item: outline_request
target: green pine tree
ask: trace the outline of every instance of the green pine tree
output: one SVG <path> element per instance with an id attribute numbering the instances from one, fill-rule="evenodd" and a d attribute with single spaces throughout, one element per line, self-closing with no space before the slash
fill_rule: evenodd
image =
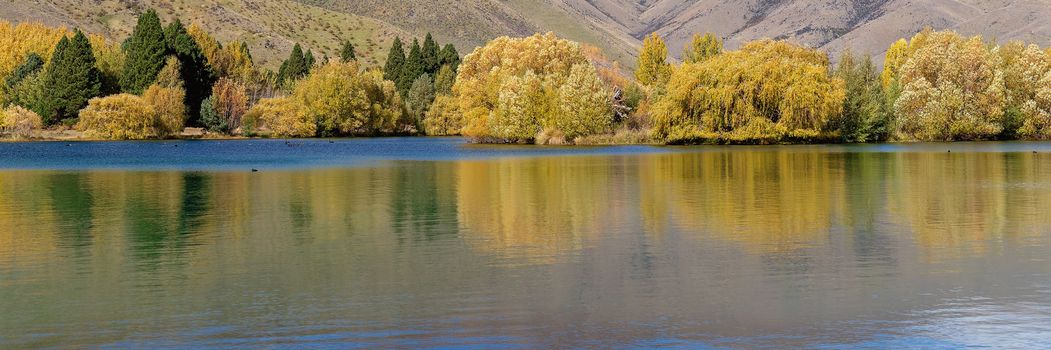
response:
<path id="1" fill-rule="evenodd" d="M 36 111 L 44 119 L 46 124 L 52 124 L 67 118 L 76 116 L 80 109 L 87 105 L 89 99 L 100 96 L 102 87 L 101 78 L 101 72 L 97 69 L 91 45 L 88 39 L 78 28 L 71 39 L 63 37 L 56 47 L 44 76 L 44 100 Z"/>
<path id="2" fill-rule="evenodd" d="M 406 96 L 416 78 L 426 73 L 426 64 L 424 60 L 421 47 L 419 44 L 418 40 L 414 39 L 409 54 L 401 71 L 401 74 L 396 83 L 398 89 L 401 93 L 403 97 Z"/>
<path id="3" fill-rule="evenodd" d="M 437 43 L 433 39 L 431 33 L 427 32 L 422 48 L 422 58 L 424 63 L 425 73 L 430 74 L 431 76 L 435 75 L 440 67 L 440 49 Z"/>
<path id="4" fill-rule="evenodd" d="M 348 62 L 352 60 L 356 60 L 356 54 L 354 45 L 348 40 L 343 42 L 342 48 L 341 50 L 340 57 L 343 62 Z"/>
<path id="5" fill-rule="evenodd" d="M 252 57 L 251 52 L 246 42 L 242 41 L 240 44 L 240 51 L 244 54 L 248 61 L 253 61 Z"/>
<path id="6" fill-rule="evenodd" d="M 164 33 L 157 13 L 151 9 L 140 16 L 137 24 L 132 34 L 124 44 L 126 58 L 120 84 L 125 92 L 140 94 L 154 81 L 158 72 L 163 68 L 168 51 Z"/>
<path id="7" fill-rule="evenodd" d="M 203 52 L 194 39 L 188 34 L 180 21 L 176 20 L 167 27 L 165 31 L 169 52 L 177 58 L 181 64 L 180 75 L 185 85 L 186 94 L 185 101 L 189 118 L 186 124 L 194 126 L 200 126 L 199 116 L 200 106 L 203 100 L 210 95 L 212 85 L 216 82 L 216 77 Z"/>
<path id="8" fill-rule="evenodd" d="M 401 72 L 406 60 L 402 42 L 399 37 L 396 37 L 390 49 L 384 69 L 384 79 L 391 81 L 397 82 L 401 76 Z"/>
<path id="9" fill-rule="evenodd" d="M 303 52 L 302 47 L 297 43 L 294 47 L 288 59 L 283 62 L 279 70 L 277 78 L 278 83 L 283 85 L 300 78 L 306 75 L 309 71 L 309 66 L 306 57 Z"/>
<path id="10" fill-rule="evenodd" d="M 453 44 L 450 43 L 445 45 L 439 54 L 439 66 L 447 65 L 451 67 L 454 73 L 456 72 L 461 61 L 459 54 Z"/>
<path id="11" fill-rule="evenodd" d="M 9 87 L 13 87 L 30 75 L 37 72 L 44 67 L 44 62 L 42 57 L 36 53 L 30 53 L 26 58 L 24 62 L 15 68 L 15 70 L 5 78 L 5 85 Z"/>
<path id="12" fill-rule="evenodd" d="M 306 66 L 306 70 L 304 74 L 309 73 L 309 70 L 315 65 L 316 61 L 314 56 L 312 50 L 308 50 L 304 58 Z"/>

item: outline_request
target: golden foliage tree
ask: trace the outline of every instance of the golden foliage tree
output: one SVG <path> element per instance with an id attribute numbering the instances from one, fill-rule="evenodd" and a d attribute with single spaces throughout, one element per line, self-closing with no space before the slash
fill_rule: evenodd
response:
<path id="1" fill-rule="evenodd" d="M 191 24 L 186 30 L 201 49 L 211 66 L 219 77 L 233 78 L 243 83 L 250 81 L 255 73 L 254 65 L 250 56 L 244 43 L 235 42 L 231 42 L 224 45 L 214 38 L 204 29 L 196 24 Z"/>
<path id="2" fill-rule="evenodd" d="M 993 138 L 1001 133 L 1005 106 L 1004 76 L 997 68 L 997 59 L 980 37 L 964 38 L 953 31 L 920 33 L 910 44 L 911 53 L 900 73 L 902 92 L 895 104 L 899 136 L 906 139 L 932 140 L 972 140 Z"/>
<path id="3" fill-rule="evenodd" d="M 884 67 L 880 76 L 881 82 L 884 88 L 889 88 L 894 81 L 898 79 L 898 75 L 901 68 L 907 58 L 908 48 L 909 47 L 908 42 L 904 39 L 900 39 L 889 47 L 885 54 Z"/>
<path id="4" fill-rule="evenodd" d="M 91 99 L 88 106 L 80 111 L 77 129 L 85 132 L 91 136 L 106 139 L 145 139 L 159 136 L 156 127 L 156 113 L 151 105 L 141 97 L 129 94 L 119 94 L 105 97 Z"/>
<path id="5" fill-rule="evenodd" d="M 361 72 L 356 60 L 345 62 L 334 61 L 316 68 L 310 75 L 298 83 L 291 97 L 303 105 L 307 114 L 317 120 L 320 135 L 338 135 L 371 134 L 379 132 L 393 132 L 396 124 L 403 114 L 401 99 L 390 84 L 372 72 Z"/>
<path id="6" fill-rule="evenodd" d="M 459 135 L 463 126 L 463 121 L 458 102 L 453 96 L 447 95 L 438 95 L 429 109 L 424 120 L 424 127 L 427 135 L 436 136 L 440 136 Z"/>
<path id="7" fill-rule="evenodd" d="M 612 94 L 596 73 L 596 69 L 591 64 L 578 64 L 573 66 L 570 73 L 565 82 L 558 90 L 557 108 L 551 115 L 552 120 L 547 123 L 560 132 L 569 140 L 581 136 L 608 131 L 612 125 L 612 112 L 609 102 Z"/>
<path id="8" fill-rule="evenodd" d="M 1022 42 L 1014 41 L 998 47 L 996 52 L 1003 75 L 1006 95 L 1006 108 L 1004 120 L 1005 136 L 1032 139 L 1048 139 L 1051 135 L 1051 85 L 1051 57 L 1036 45 L 1026 45 Z"/>
<path id="9" fill-rule="evenodd" d="M 705 33 L 703 36 L 695 33 L 692 37 L 691 42 L 687 44 L 682 55 L 683 63 L 696 63 L 701 62 L 722 53 L 724 46 L 722 40 L 711 33 Z"/>
<path id="10" fill-rule="evenodd" d="M 829 76 L 829 61 L 825 53 L 780 41 L 762 40 L 747 44 L 739 50 L 724 53 L 701 63 L 684 65 L 675 72 L 664 96 L 655 108 L 655 136 L 672 142 L 711 138 L 727 141 L 755 142 L 765 140 L 775 140 L 785 137 L 806 137 L 817 136 L 831 119 L 841 113 L 845 94 L 843 81 Z"/>
<path id="11" fill-rule="evenodd" d="M 561 102 L 559 92 L 577 65 L 591 65 L 580 45 L 574 42 L 558 38 L 551 33 L 516 39 L 501 37 L 467 55 L 460 67 L 453 93 L 459 102 L 459 112 L 463 114 L 464 125 L 463 134 L 477 139 L 496 141 L 531 141 L 543 130 L 566 133 L 553 123 L 558 120 L 561 126 L 570 125 L 561 121 L 555 115 Z M 581 69 L 578 75 L 591 75 L 578 77 L 579 82 L 589 81 L 597 76 L 594 69 Z M 582 87 L 603 90 L 609 89 L 599 84 L 581 84 Z M 598 101 L 592 99 L 585 103 L 600 103 L 608 106 L 608 101 Z M 603 107 L 587 105 L 586 110 L 596 110 Z M 584 133 L 602 132 L 596 129 Z M 588 93 L 601 94 L 600 90 Z M 580 130 L 572 130 L 573 135 Z"/>
<path id="12" fill-rule="evenodd" d="M 230 130 L 234 130 L 241 127 L 241 122 L 243 117 L 247 112 L 249 105 L 247 90 L 245 84 L 229 78 L 225 77 L 219 79 L 212 88 L 212 107 L 219 118 L 223 120 L 225 126 Z"/>
<path id="13" fill-rule="evenodd" d="M 23 107 L 15 105 L 12 105 L 0 111 L 0 130 L 10 134 L 15 137 L 25 138 L 31 136 L 33 131 L 40 130 L 43 126 L 42 118 L 34 112 Z"/>
<path id="14" fill-rule="evenodd" d="M 668 49 L 663 39 L 657 33 L 653 33 L 644 39 L 640 51 L 638 61 L 638 67 L 635 72 L 636 80 L 641 84 L 649 86 L 665 84 L 671 74 L 671 66 L 667 62 Z"/>
<path id="15" fill-rule="evenodd" d="M 169 87 L 165 87 L 159 84 L 153 84 L 144 92 L 143 97 L 146 103 L 152 107 L 155 114 L 155 136 L 162 137 L 177 134 L 183 130 L 186 119 L 186 107 L 183 102 L 185 98 L 185 91 L 181 86 Z"/>
<path id="16" fill-rule="evenodd" d="M 280 137 L 311 137 L 317 134 L 317 125 L 315 121 L 301 104 L 294 100 L 287 98 L 275 98 L 263 99 L 249 110 L 244 117 L 243 121 L 245 130 L 250 134 L 259 134 Z"/>

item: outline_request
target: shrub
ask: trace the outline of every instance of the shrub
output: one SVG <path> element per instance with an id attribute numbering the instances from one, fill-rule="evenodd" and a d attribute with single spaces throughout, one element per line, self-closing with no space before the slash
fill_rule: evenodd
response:
<path id="1" fill-rule="evenodd" d="M 90 99 L 88 106 L 79 112 L 79 121 L 76 127 L 91 136 L 106 139 L 144 139 L 159 136 L 156 127 L 156 113 L 151 105 L 141 97 L 129 94 L 120 94 L 99 98 Z"/>
<path id="2" fill-rule="evenodd" d="M 42 128 L 43 126 L 42 118 L 34 112 L 25 108 L 20 106 L 12 105 L 3 110 L 0 116 L 0 130 L 9 133 L 14 137 L 25 138 L 31 137 L 33 132 Z"/>
<path id="3" fill-rule="evenodd" d="M 155 128 L 157 136 L 160 137 L 177 134 L 183 130 L 186 120 L 186 105 L 184 104 L 185 92 L 182 88 L 176 87 L 168 88 L 155 84 L 149 87 L 144 93 L 143 98 L 148 104 L 152 106 L 155 113 L 156 123 Z"/>
<path id="4" fill-rule="evenodd" d="M 304 107 L 295 100 L 288 98 L 270 98 L 262 100 L 254 106 L 245 114 L 243 128 L 246 134 L 251 135 L 257 134 L 266 136 L 287 137 L 311 137 L 317 134 L 317 125 L 314 119 L 309 115 Z"/>

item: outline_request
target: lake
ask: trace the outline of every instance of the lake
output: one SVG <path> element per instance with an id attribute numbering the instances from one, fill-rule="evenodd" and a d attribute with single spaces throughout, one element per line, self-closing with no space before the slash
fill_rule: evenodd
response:
<path id="1" fill-rule="evenodd" d="M 1051 143 L 1001 143 L 695 147 L 555 147 L 467 145 L 459 138 L 384 138 L 344 140 L 295 140 L 0 143 L 0 348 L 93 347 L 569 348 L 650 347 L 713 348 L 958 348 L 962 347 L 1039 348 L 1051 345 Z"/>

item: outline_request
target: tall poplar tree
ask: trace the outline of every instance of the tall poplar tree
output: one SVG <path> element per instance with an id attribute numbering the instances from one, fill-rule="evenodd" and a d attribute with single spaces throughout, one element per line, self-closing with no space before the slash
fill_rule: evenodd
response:
<path id="1" fill-rule="evenodd" d="M 101 74 L 96 66 L 91 45 L 88 39 L 78 28 L 71 39 L 63 37 L 56 47 L 44 76 L 44 101 L 38 113 L 49 125 L 66 118 L 76 116 L 79 110 L 86 106 L 89 99 L 100 96 L 102 87 Z"/>
<path id="2" fill-rule="evenodd" d="M 155 80 L 157 74 L 165 64 L 165 58 L 168 54 L 165 36 L 157 13 L 151 9 L 139 16 L 138 22 L 132 34 L 125 43 L 126 58 L 120 84 L 125 92 L 140 94 Z"/>
<path id="3" fill-rule="evenodd" d="M 670 66 L 667 62 L 667 56 L 668 52 L 667 47 L 663 39 L 657 33 L 653 33 L 644 39 L 638 60 L 638 67 L 635 72 L 636 79 L 640 84 L 648 86 L 655 85 L 660 85 L 667 81 L 670 76 L 671 70 Z"/>
<path id="4" fill-rule="evenodd" d="M 384 69 L 384 79 L 387 80 L 397 82 L 400 78 L 402 69 L 405 63 L 406 57 L 400 37 L 396 37 L 390 49 Z"/>

